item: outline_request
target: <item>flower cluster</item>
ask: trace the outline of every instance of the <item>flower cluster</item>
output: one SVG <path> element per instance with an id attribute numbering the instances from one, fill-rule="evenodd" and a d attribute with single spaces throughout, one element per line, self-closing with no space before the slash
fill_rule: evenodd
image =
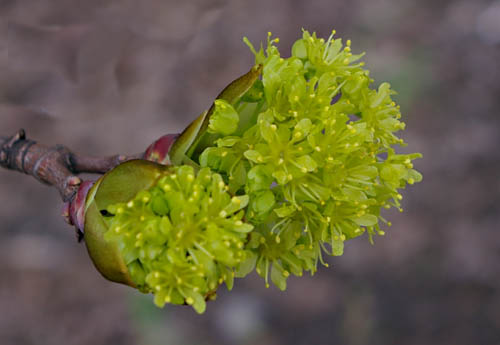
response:
<path id="1" fill-rule="evenodd" d="M 392 147 L 405 144 L 395 133 L 405 128 L 398 107 L 391 98 L 393 92 L 388 83 L 382 83 L 376 91 L 368 86 L 373 82 L 360 59 L 364 54 L 352 55 L 350 40 L 343 45 L 341 39 L 334 38 L 334 31 L 327 42 L 304 30 L 303 37 L 293 45 L 291 58 L 283 58 L 274 44 L 279 41 L 268 36 L 267 47 L 258 51 L 245 39 L 256 58 L 256 63 L 263 65 L 262 81 L 257 81 L 242 99 L 234 104 L 216 103 L 214 115 L 235 119 L 218 126 L 221 121 L 211 121 L 211 132 L 221 134 L 215 145 L 206 148 L 199 157 L 199 164 L 222 173 L 234 193 L 246 193 L 251 197 L 245 219 L 255 227 L 246 246 L 251 252 L 243 266 L 241 276 L 256 267 L 257 272 L 268 281 L 268 275 L 279 288 L 284 289 L 289 274 L 301 275 L 303 270 L 315 273 L 318 261 L 323 263 L 322 253 L 342 256 L 345 241 L 367 232 L 371 241 L 374 234 L 384 235 L 381 223 L 391 224 L 380 215 L 381 208 L 400 207 L 401 194 L 397 190 L 421 180 L 421 175 L 413 168 L 412 161 L 421 154 L 398 155 Z"/>
<path id="2" fill-rule="evenodd" d="M 353 55 L 350 40 L 344 44 L 332 34 L 326 41 L 304 30 L 302 38 L 293 45 L 291 57 L 283 58 L 276 47 L 277 38 L 268 37 L 266 49 L 257 50 L 245 39 L 256 59 L 256 68 L 226 88 L 211 107 L 183 133 L 170 156 L 190 165 L 174 167 L 151 188 L 139 193 L 133 200 L 108 207 L 110 227 L 105 239 L 117 242 L 134 281 L 140 289 L 155 292 L 155 302 L 159 307 L 169 302 L 191 304 L 199 313 L 205 309 L 205 301 L 223 281 L 231 289 L 234 277 L 243 277 L 255 269 L 269 287 L 269 279 L 283 291 L 289 274 L 301 276 L 304 271 L 315 273 L 318 263 L 326 264 L 322 255 L 342 255 L 345 241 L 366 233 L 371 241 L 374 235 L 384 235 L 383 224 L 392 225 L 381 216 L 381 210 L 394 207 L 400 210 L 400 189 L 423 179 L 411 162 L 421 154 L 398 154 L 395 148 L 406 144 L 395 134 L 404 128 L 399 108 L 390 97 L 394 94 L 387 82 L 375 89 L 369 88 L 373 81 L 360 60 L 363 54 Z"/>
<path id="3" fill-rule="evenodd" d="M 235 266 L 246 260 L 247 252 L 244 247 L 248 232 L 252 230 L 253 226 L 242 221 L 243 209 L 248 204 L 248 195 L 230 196 L 227 186 L 219 175 L 206 168 L 202 169 L 196 174 L 192 166 L 173 167 L 151 188 L 138 193 L 134 199 L 126 203 L 115 204 L 108 207 L 109 230 L 104 234 L 107 241 L 116 241 L 136 285 L 144 292 L 153 292 L 155 296 L 155 304 L 161 307 L 166 303 L 182 304 L 186 303 L 192 305 L 199 313 L 205 310 L 205 299 L 213 294 L 220 283 L 225 282 L 228 288 L 232 289 Z"/>

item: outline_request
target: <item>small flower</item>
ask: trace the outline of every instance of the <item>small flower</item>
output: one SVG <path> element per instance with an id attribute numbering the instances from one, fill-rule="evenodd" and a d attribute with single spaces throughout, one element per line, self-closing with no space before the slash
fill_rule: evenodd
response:
<path id="1" fill-rule="evenodd" d="M 228 135 L 233 133 L 237 129 L 238 125 L 239 118 L 237 113 L 231 105 L 227 102 L 223 100 L 215 100 L 214 105 L 214 112 L 210 118 L 208 130 L 211 133 L 219 133 L 224 135 Z"/>

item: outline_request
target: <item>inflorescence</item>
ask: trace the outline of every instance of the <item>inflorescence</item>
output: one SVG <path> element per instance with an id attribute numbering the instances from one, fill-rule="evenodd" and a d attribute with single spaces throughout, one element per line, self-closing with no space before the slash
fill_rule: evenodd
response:
<path id="1" fill-rule="evenodd" d="M 248 195 L 232 196 L 227 192 L 228 188 L 219 174 L 213 173 L 207 168 L 203 168 L 196 174 L 191 166 L 172 167 L 172 172 L 159 179 L 156 185 L 148 190 L 139 192 L 135 198 L 129 202 L 108 207 L 108 212 L 113 215 L 105 239 L 117 242 L 134 281 L 142 291 L 155 293 L 155 304 L 161 307 L 166 303 L 182 304 L 186 303 L 192 305 L 199 313 L 205 310 L 205 299 L 214 293 L 220 283 L 225 282 L 230 290 L 233 286 L 234 268 L 246 259 L 247 252 L 244 245 L 248 234 L 254 227 L 242 221 L 244 213 L 243 208 L 248 204 Z"/>
<path id="2" fill-rule="evenodd" d="M 392 225 L 381 216 L 381 210 L 394 207 L 402 211 L 400 188 L 420 181 L 422 177 L 413 167 L 412 161 L 422 155 L 396 153 L 395 147 L 406 145 L 395 133 L 404 129 L 399 108 L 390 97 L 394 94 L 388 83 L 381 83 L 377 90 L 369 87 L 373 82 L 360 59 L 364 54 L 354 55 L 351 51 L 351 41 L 344 44 L 332 34 L 327 41 L 305 31 L 302 38 L 293 45 L 291 58 L 283 58 L 274 44 L 279 41 L 269 34 L 266 47 L 257 51 L 248 40 L 244 39 L 255 55 L 256 63 L 263 66 L 262 76 L 244 96 L 233 105 L 221 99 L 215 102 L 208 129 L 215 141 L 191 159 L 201 167 L 197 175 L 192 167 L 177 167 L 150 190 L 139 193 L 135 199 L 126 204 L 110 206 L 109 212 L 115 215 L 106 238 L 118 241 L 133 278 L 144 290 L 155 292 L 155 303 L 160 306 L 167 302 L 192 304 L 198 312 L 204 310 L 204 301 L 223 280 L 231 288 L 233 276 L 242 277 L 254 270 L 265 279 L 267 287 L 269 279 L 282 290 L 286 288 L 287 277 L 291 274 L 301 276 L 304 270 L 314 274 L 319 262 L 327 266 L 322 255 L 342 255 L 345 241 L 367 233 L 371 242 L 374 235 L 384 235 L 383 225 Z"/>

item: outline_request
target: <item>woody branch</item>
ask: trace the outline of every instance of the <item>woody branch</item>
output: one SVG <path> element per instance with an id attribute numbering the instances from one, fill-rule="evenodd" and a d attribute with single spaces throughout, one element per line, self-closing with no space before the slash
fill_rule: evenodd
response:
<path id="1" fill-rule="evenodd" d="M 80 173 L 97 173 L 102 174 L 113 168 L 117 165 L 125 161 L 136 158 L 140 158 L 142 154 L 132 156 L 120 155 L 115 155 L 107 157 L 95 157 L 74 153 L 64 146 L 58 145 L 51 147 L 41 144 L 26 138 L 25 130 L 21 129 L 11 137 L 0 137 L 0 166 L 10 170 L 15 170 L 32 176 L 42 183 L 55 187 L 59 192 L 64 202 L 70 202 L 74 197 L 82 181 L 77 175 Z"/>

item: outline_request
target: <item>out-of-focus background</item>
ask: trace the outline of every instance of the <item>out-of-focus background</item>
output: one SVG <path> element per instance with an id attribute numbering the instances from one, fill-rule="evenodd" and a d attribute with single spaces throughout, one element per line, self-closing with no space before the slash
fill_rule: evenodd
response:
<path id="1" fill-rule="evenodd" d="M 500 1 L 472 0 L 441 1 L 377 0 L 370 1 L 218 0 L 0 0 L 0 135 L 11 135 L 22 126 L 31 138 L 47 144 L 63 143 L 76 151 L 89 154 L 137 153 L 162 134 L 179 131 L 204 109 L 229 81 L 249 70 L 254 58 L 241 39 L 246 35 L 254 43 L 265 40 L 268 30 L 280 38 L 279 46 L 287 56 L 292 42 L 300 36 L 302 27 L 327 37 L 333 27 L 343 39 L 352 39 L 354 52 L 368 51 L 365 60 L 378 84 L 387 79 L 397 91 L 407 128 L 404 137 L 412 150 L 425 154 L 415 165 L 424 175 L 424 181 L 404 191 L 404 213 L 391 212 L 392 228 L 372 246 L 365 237 L 348 242 L 344 256 L 330 259 L 331 269 L 321 269 L 314 277 L 291 278 L 286 292 L 265 288 L 262 280 L 254 275 L 237 282 L 231 294 L 221 289 L 218 298 L 201 317 L 188 307 L 154 308 L 151 297 L 103 280 L 89 261 L 84 245 L 76 243 L 73 231 L 59 216 L 60 199 L 56 191 L 18 173 L 0 170 L 0 345 L 47 344 L 144 344 L 257 344 L 268 345 L 295 344 L 428 344 L 500 344 Z"/>

